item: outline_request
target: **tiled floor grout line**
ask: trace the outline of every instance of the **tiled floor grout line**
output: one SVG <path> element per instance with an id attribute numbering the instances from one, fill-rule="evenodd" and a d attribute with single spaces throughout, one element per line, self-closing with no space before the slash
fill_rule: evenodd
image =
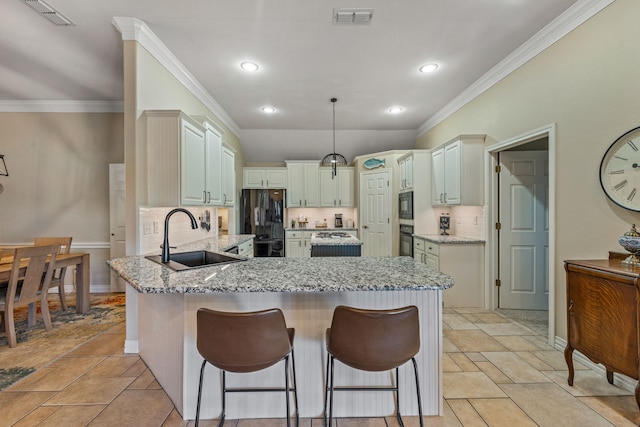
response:
<path id="1" fill-rule="evenodd" d="M 501 393 L 503 397 L 488 395 L 473 395 L 477 390 L 465 390 L 466 395 L 444 399 L 447 416 L 429 420 L 425 426 L 463 425 L 474 420 L 490 425 L 500 416 L 490 412 L 506 403 L 519 411 L 518 415 L 526 417 L 531 425 L 551 425 L 541 417 L 540 409 L 531 406 L 529 400 L 517 395 L 527 390 L 547 390 L 558 394 L 565 404 L 574 405 L 567 410 L 579 409 L 597 414 L 601 425 L 617 425 L 616 416 L 631 425 L 640 418 L 632 396 L 626 391 L 607 384 L 606 379 L 584 367 L 576 371 L 581 373 L 580 384 L 576 383 L 573 389 L 563 384 L 566 373 L 561 352 L 546 344 L 546 337 L 535 330 L 495 312 L 481 311 L 471 313 L 449 309 L 443 315 L 444 337 L 447 341 L 443 355 L 449 358 L 458 371 L 444 371 L 445 382 L 450 378 L 481 378 Z M 142 395 L 157 393 L 156 381 L 148 377 L 148 368 L 138 356 L 124 356 L 121 349 L 113 351 L 107 355 L 73 355 L 76 350 L 107 334 L 117 335 L 119 340 L 124 336 L 124 331 L 116 331 L 117 325 L 104 331 L 38 369 L 48 368 L 65 358 L 97 357 L 99 361 L 49 397 L 46 401 L 21 416 L 19 420 L 25 420 L 73 384 L 88 378 L 90 373 L 103 364 L 123 362 L 110 376 L 108 371 L 100 372 L 97 376 L 108 378 L 125 378 L 124 374 L 128 372 L 136 374 L 128 385 L 115 394 L 87 423 L 98 422 L 116 408 L 119 401 L 126 400 L 130 390 Z M 486 337 L 486 341 L 498 343 L 495 350 L 483 348 L 481 343 L 458 342 L 467 345 L 469 349 L 461 348 L 453 337 L 461 331 L 472 332 L 468 337 L 479 336 Z M 169 426 L 193 426 L 193 421 L 175 424 L 175 406 L 157 424 Z M 365 426 L 372 422 L 389 427 L 396 426 L 397 422 L 389 417 L 378 417 L 355 422 Z M 62 415 L 65 411 L 77 409 L 81 404 L 60 404 L 56 411 Z M 337 419 L 336 427 L 347 427 L 355 425 L 347 419 Z M 224 427 L 242 427 L 243 423 L 236 420 L 228 420 Z M 493 379 L 489 376 L 490 370 L 499 373 L 507 382 Z M 521 366 L 536 374 L 528 377 L 521 372 L 513 372 Z M 323 425 L 305 418 L 300 427 Z M 9 394 L 30 394 L 27 390 L 8 390 Z M 505 322 L 489 322 L 491 315 L 496 315 Z M 453 324 L 447 324 L 447 314 L 462 317 L 451 317 Z M 137 357 L 130 365 L 124 361 L 128 357 Z M 598 408 L 604 406 L 604 413 L 593 408 L 594 402 Z M 516 361 L 516 365 L 507 365 L 510 360 Z M 445 389 L 445 395 L 452 390 L 451 386 Z M 601 392 L 605 387 L 609 387 L 609 392 Z M 264 420 L 265 424 L 271 426 L 272 422 Z M 54 414 L 45 416 L 52 420 Z M 144 388 L 129 388 L 134 385 Z M 518 346 L 529 349 L 518 350 Z M 511 334 L 499 335 L 505 331 Z M 475 329 L 463 329 L 468 326 Z"/>

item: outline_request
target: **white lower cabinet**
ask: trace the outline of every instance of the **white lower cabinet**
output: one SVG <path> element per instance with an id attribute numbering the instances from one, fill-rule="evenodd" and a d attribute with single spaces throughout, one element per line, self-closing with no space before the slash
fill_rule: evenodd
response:
<path id="1" fill-rule="evenodd" d="M 484 307 L 484 243 L 435 243 L 419 237 L 414 237 L 414 259 L 426 264 L 430 267 L 442 272 L 452 277 L 455 282 L 454 286 L 443 291 L 443 302 L 445 307 Z"/>
<path id="2" fill-rule="evenodd" d="M 311 237 L 313 231 L 291 230 L 286 231 L 285 252 L 286 257 L 311 257 Z"/>
<path id="3" fill-rule="evenodd" d="M 238 254 L 242 256 L 249 257 L 253 257 L 254 255 L 254 240 L 252 239 L 247 241 L 246 241 L 238 245 Z"/>

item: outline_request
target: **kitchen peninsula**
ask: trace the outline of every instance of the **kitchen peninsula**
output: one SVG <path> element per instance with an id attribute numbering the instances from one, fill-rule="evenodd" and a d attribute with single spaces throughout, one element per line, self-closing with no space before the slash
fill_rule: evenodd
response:
<path id="1" fill-rule="evenodd" d="M 289 327 L 296 328 L 295 351 L 300 417 L 321 417 L 323 406 L 325 356 L 324 335 L 336 306 L 340 304 L 377 309 L 415 305 L 419 308 L 421 323 L 421 350 L 417 356 L 424 415 L 442 415 L 442 290 L 454 285 L 450 277 L 408 257 L 368 258 L 364 257 L 296 258 L 256 258 L 224 265 L 175 272 L 142 256 L 133 256 L 109 261 L 110 266 L 127 282 L 127 352 L 138 352 L 185 419 L 194 419 L 201 357 L 196 348 L 196 311 L 202 307 L 232 311 L 250 311 L 274 307 L 282 309 Z M 284 413 L 281 394 L 269 393 L 227 396 L 227 418 L 281 418 Z M 362 393 L 343 393 L 333 406 L 336 416 L 380 416 L 393 414 L 393 396 L 386 393 L 372 393 L 363 398 Z M 201 418 L 216 419 L 221 410 L 219 370 L 207 369 L 205 377 Z M 230 386 L 281 386 L 283 369 L 279 364 L 260 373 L 229 376 Z M 413 371 L 403 367 L 400 371 L 401 414 L 417 415 Z M 254 236 L 244 235 L 208 239 L 181 246 L 175 252 L 202 249 L 223 251 Z M 337 378 L 356 384 L 389 384 L 389 373 L 364 373 L 337 365 Z"/>

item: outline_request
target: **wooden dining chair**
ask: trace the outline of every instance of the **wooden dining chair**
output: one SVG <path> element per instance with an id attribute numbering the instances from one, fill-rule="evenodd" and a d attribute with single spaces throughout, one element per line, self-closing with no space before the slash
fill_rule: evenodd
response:
<path id="1" fill-rule="evenodd" d="M 34 245 L 38 246 L 43 245 L 59 245 L 60 247 L 58 254 L 69 254 L 71 247 L 72 237 L 38 237 L 34 239 Z M 65 294 L 64 280 L 67 268 L 63 267 L 55 271 L 48 288 L 58 287 L 58 291 L 62 310 L 66 311 L 68 307 Z"/>
<path id="2" fill-rule="evenodd" d="M 9 347 L 14 348 L 17 344 L 17 340 L 15 328 L 14 309 L 33 304 L 33 311 L 35 316 L 35 305 L 40 302 L 43 320 L 46 330 L 50 330 L 52 326 L 47 300 L 47 289 L 53 275 L 55 259 L 58 249 L 58 245 L 48 245 L 46 246 L 35 246 L 23 247 L 15 249 L 9 282 L 7 288 L 0 290 L 0 313 L 2 317 L 0 324 L 6 332 Z M 26 267 L 21 273 L 21 265 L 26 262 Z"/>

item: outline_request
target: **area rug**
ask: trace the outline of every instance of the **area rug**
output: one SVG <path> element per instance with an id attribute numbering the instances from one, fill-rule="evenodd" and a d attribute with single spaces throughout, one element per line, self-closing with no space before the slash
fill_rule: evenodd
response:
<path id="1" fill-rule="evenodd" d="M 75 312 L 75 295 L 66 295 L 69 306 L 67 311 L 61 311 L 57 294 L 50 294 L 49 303 L 53 328 L 47 332 L 44 326 L 39 308 L 36 325 L 30 329 L 27 325 L 27 307 L 17 310 L 15 315 L 18 346 L 10 349 L 7 344 L 7 337 L 4 330 L 0 331 L 0 391 L 4 389 L 37 369 L 50 363 L 59 357 L 107 330 L 124 324 L 125 318 L 125 294 L 97 294 L 91 295 L 91 308 L 87 314 L 79 314 Z"/>

